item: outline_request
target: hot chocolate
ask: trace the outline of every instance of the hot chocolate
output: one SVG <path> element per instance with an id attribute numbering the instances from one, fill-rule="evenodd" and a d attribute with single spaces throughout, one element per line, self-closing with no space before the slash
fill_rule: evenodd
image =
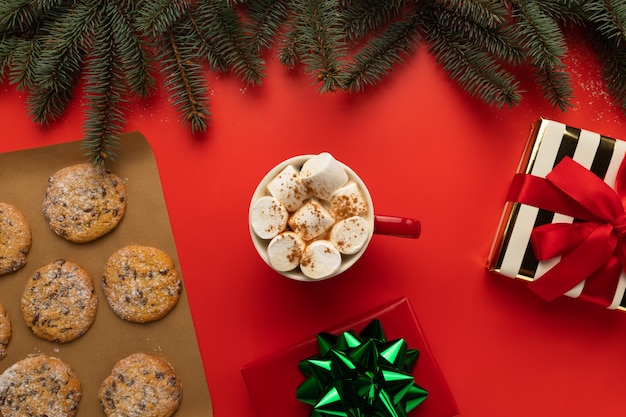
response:
<path id="1" fill-rule="evenodd" d="M 355 261 L 354 257 L 363 250 L 373 233 L 371 200 L 365 187 L 352 171 L 338 161 L 330 153 L 324 152 L 318 155 L 311 155 L 294 163 L 287 163 L 283 166 L 275 168 L 274 173 L 268 175 L 257 191 L 256 197 L 252 202 L 250 212 L 250 226 L 255 235 L 263 241 L 264 257 L 269 265 L 279 272 L 299 271 L 308 279 L 315 280 L 329 277 L 339 273 L 343 263 Z"/>

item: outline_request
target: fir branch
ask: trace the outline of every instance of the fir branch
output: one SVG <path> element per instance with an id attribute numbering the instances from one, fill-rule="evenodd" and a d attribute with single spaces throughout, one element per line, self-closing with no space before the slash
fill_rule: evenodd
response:
<path id="1" fill-rule="evenodd" d="M 602 74 L 609 92 L 615 99 L 618 105 L 620 105 L 622 112 L 626 113 L 626 50 L 621 43 L 614 39 L 601 36 L 597 33 L 591 33 L 592 42 L 595 49 L 598 53 L 602 66 Z"/>
<path id="2" fill-rule="evenodd" d="M 583 4 L 583 11 L 586 17 L 604 37 L 613 41 L 620 45 L 626 37 L 626 3 L 622 0 L 589 0 Z"/>
<path id="3" fill-rule="evenodd" d="M 567 49 L 564 37 L 556 21 L 546 14 L 543 11 L 536 1 L 516 0 L 513 4 L 513 10 L 512 15 L 516 23 L 516 28 L 520 41 L 525 47 L 532 64 L 542 68 L 554 68 L 562 65 L 560 57 L 565 55 Z"/>
<path id="4" fill-rule="evenodd" d="M 344 39 L 340 14 L 336 3 L 332 1 L 304 0 L 292 0 L 292 12 L 299 16 L 299 20 L 297 28 L 297 37 L 296 52 L 300 62 L 304 64 L 307 71 L 315 77 L 315 82 L 321 82 L 319 92 L 331 92 L 345 88 L 342 70 L 342 58 L 346 56 L 347 49 Z"/>
<path id="5" fill-rule="evenodd" d="M 257 0 L 249 3 L 247 10 L 247 14 L 249 21 L 246 26 L 249 48 L 253 53 L 257 53 L 271 46 L 282 25 L 284 24 L 288 17 L 288 0 Z"/>
<path id="6" fill-rule="evenodd" d="M 20 41 L 19 39 L 14 37 L 0 36 L 0 83 L 4 82 L 7 74 L 11 71 L 12 67 L 11 65 L 12 59 L 14 52 L 17 48 Z"/>
<path id="7" fill-rule="evenodd" d="M 140 7 L 138 7 L 137 23 L 137 27 L 140 31 L 152 34 L 154 36 L 167 33 L 186 13 L 191 5 L 190 0 L 140 0 Z"/>
<path id="8" fill-rule="evenodd" d="M 215 45 L 215 50 L 233 72 L 249 85 L 260 86 L 263 75 L 263 60 L 252 52 L 246 43 L 246 39 L 240 19 L 236 11 L 222 0 L 207 0 L 200 3 L 194 12 L 201 25 L 203 37 Z"/>
<path id="9" fill-rule="evenodd" d="M 626 54 L 623 43 L 626 38 L 626 3 L 620 0 L 277 0 L 0 0 L 0 79 L 27 91 L 28 112 L 36 122 L 46 124 L 62 115 L 77 89 L 79 78 L 84 72 L 86 103 L 86 147 L 93 162 L 100 163 L 113 154 L 111 145 L 125 124 L 126 103 L 131 95 L 145 97 L 154 89 L 156 82 L 152 72 L 160 66 L 163 76 L 159 78 L 184 122 L 194 132 L 205 131 L 210 115 L 206 90 L 206 69 L 232 72 L 248 85 L 260 85 L 264 74 L 263 50 L 275 45 L 280 63 L 291 68 L 301 64 L 319 85 L 320 93 L 347 89 L 353 92 L 381 82 L 424 40 L 437 60 L 462 89 L 490 105 L 515 105 L 520 101 L 519 84 L 507 69 L 527 62 L 536 70 L 536 80 L 550 104 L 564 110 L 569 106 L 572 93 L 570 78 L 562 59 L 567 53 L 564 30 L 568 25 L 589 26 L 597 43 L 608 89 L 626 111 Z"/>
<path id="10" fill-rule="evenodd" d="M 585 23 L 585 14 L 584 7 L 588 0 L 543 0 L 536 3 L 542 10 L 546 14 L 565 27 L 572 26 L 583 26 Z"/>
<path id="11" fill-rule="evenodd" d="M 126 110 L 123 97 L 124 91 L 124 69 L 120 64 L 119 50 L 114 32 L 119 29 L 119 11 L 110 2 L 106 8 L 106 14 L 99 27 L 93 45 L 92 53 L 88 62 L 85 73 L 85 95 L 88 107 L 84 129 L 86 136 L 82 144 L 87 156 L 92 163 L 102 165 L 108 159 L 114 159 L 119 144 L 117 135 L 122 131 L 122 127 L 126 123 L 123 115 Z"/>
<path id="12" fill-rule="evenodd" d="M 407 0 L 391 0 L 387 1 L 371 0 L 344 2 L 341 12 L 343 16 L 344 24 L 344 31 L 348 42 L 363 38 L 397 18 L 406 6 Z"/>
<path id="13" fill-rule="evenodd" d="M 485 51 L 479 49 L 471 48 L 461 34 L 444 25 L 440 19 L 440 9 L 436 7 L 431 7 L 423 13 L 424 23 L 424 29 L 427 34 L 427 39 L 430 44 L 430 50 L 452 79 L 456 81 L 461 87 L 471 95 L 480 99 L 490 105 L 501 107 L 505 105 L 512 106 L 516 105 L 520 102 L 519 83 L 512 75 L 501 66 L 495 58 Z"/>
<path id="14" fill-rule="evenodd" d="M 505 62 L 518 65 L 525 57 L 524 51 L 514 35 L 515 29 L 510 25 L 506 25 L 506 10 L 504 5 L 492 1 L 478 0 L 469 1 L 463 0 L 450 0 L 442 2 L 443 7 L 437 7 L 440 24 L 446 26 L 451 30 L 461 33 L 475 48 L 484 50 Z"/>
<path id="15" fill-rule="evenodd" d="M 107 9 L 110 19 L 111 31 L 110 31 L 124 76 L 130 90 L 141 98 L 147 97 L 156 86 L 156 82 L 151 73 L 152 67 L 147 45 L 144 40 L 136 35 L 133 25 L 134 23 L 132 17 L 135 13 L 133 6 L 133 2 L 129 2 L 122 6 L 121 4 L 112 2 Z"/>
<path id="16" fill-rule="evenodd" d="M 477 23 L 481 26 L 487 28 L 495 28 L 500 27 L 507 22 L 507 8 L 503 2 L 488 0 L 441 0 L 440 3 L 444 8 L 450 11 L 454 11 L 458 16 L 463 16 L 465 21 L 472 21 Z"/>
<path id="17" fill-rule="evenodd" d="M 27 101 L 29 112 L 36 122 L 47 124 L 51 121 L 60 117 L 73 96 L 73 89 L 78 80 L 84 57 L 84 51 L 89 45 L 91 39 L 89 35 L 96 32 L 93 28 L 99 20 L 102 10 L 100 4 L 78 3 L 75 7 L 63 14 L 60 13 L 44 23 L 43 30 L 45 34 L 46 48 L 41 49 L 41 54 L 33 70 L 35 75 L 28 85 L 32 86 Z"/>
<path id="18" fill-rule="evenodd" d="M 4 0 L 0 2 L 0 33 L 11 33 L 24 34 L 37 27 L 39 23 L 45 19 L 52 9 L 60 7 L 69 7 L 70 3 L 68 0 Z"/>
<path id="19" fill-rule="evenodd" d="M 190 42 L 186 40 L 185 33 L 189 28 L 182 25 L 176 25 L 160 41 L 157 58 L 161 65 L 162 71 L 165 77 L 164 84 L 169 93 L 172 103 L 182 116 L 181 120 L 185 125 L 189 125 L 192 133 L 202 132 L 207 130 L 207 121 L 211 114 L 208 109 L 208 96 L 206 92 L 204 73 L 201 65 L 197 60 L 189 58 L 188 50 Z"/>
<path id="20" fill-rule="evenodd" d="M 289 68 L 294 68 L 299 63 L 298 54 L 296 47 L 298 43 L 298 19 L 292 15 L 287 21 L 285 25 L 286 25 L 285 33 L 279 41 L 278 50 L 278 57 L 281 64 Z"/>
<path id="21" fill-rule="evenodd" d="M 549 70 L 539 68 L 536 73 L 536 77 L 545 98 L 547 99 L 551 106 L 558 108 L 564 111 L 573 106 L 570 100 L 573 96 L 573 90 L 571 87 L 571 79 L 569 73 L 564 69 L 558 69 L 554 68 Z"/>
<path id="22" fill-rule="evenodd" d="M 391 24 L 378 36 L 368 41 L 361 51 L 356 54 L 353 60 L 354 62 L 348 70 L 347 87 L 351 92 L 360 91 L 364 89 L 366 85 L 375 85 L 384 77 L 390 74 L 396 64 L 403 62 L 403 55 L 410 53 L 421 43 L 420 27 L 418 17 L 414 10 L 406 20 L 400 20 Z"/>
<path id="23" fill-rule="evenodd" d="M 228 72 L 228 65 L 229 65 L 221 55 L 213 41 L 208 38 L 209 34 L 201 28 L 201 23 L 195 9 L 190 9 L 187 14 L 188 18 L 188 22 L 182 24 L 188 26 L 189 37 L 195 45 L 196 51 L 194 55 L 198 57 L 201 60 L 206 59 L 211 69 L 221 72 Z"/>
<path id="24" fill-rule="evenodd" d="M 570 78 L 560 58 L 566 54 L 567 48 L 563 34 L 555 20 L 545 13 L 535 1 L 516 1 L 513 5 L 512 15 L 516 22 L 516 26 L 520 41 L 526 49 L 527 57 L 536 69 L 537 79 L 547 100 L 554 106 L 564 110 L 572 106 L 570 100 L 573 93 Z"/>
<path id="25" fill-rule="evenodd" d="M 38 88 L 33 83 L 37 76 L 36 71 L 36 64 L 40 58 L 42 46 L 40 38 L 25 39 L 19 39 L 13 38 L 16 40 L 11 56 L 11 66 L 9 74 L 9 82 L 16 85 L 18 90 L 27 90 Z"/>

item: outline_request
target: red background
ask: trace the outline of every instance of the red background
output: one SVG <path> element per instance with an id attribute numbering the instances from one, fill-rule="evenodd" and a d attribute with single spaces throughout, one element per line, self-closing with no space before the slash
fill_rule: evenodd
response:
<path id="1" fill-rule="evenodd" d="M 216 416 L 239 417 L 255 415 L 239 368 L 247 363 L 312 336 L 354 316 L 402 296 L 408 297 L 464 417 L 504 416 L 594 416 L 623 414 L 623 397 L 626 390 L 626 312 L 610 311 L 566 298 L 547 304 L 525 289 L 523 283 L 487 273 L 485 264 L 503 206 L 506 190 L 517 165 L 533 122 L 542 116 L 626 140 L 625 116 L 613 105 L 603 85 L 596 56 L 580 38 L 573 37 L 566 62 L 575 84 L 574 108 L 564 113 L 549 106 L 531 77 L 522 74 L 522 87 L 527 90 L 520 107 L 497 110 L 470 97 L 448 78 L 425 48 L 421 48 L 380 85 L 362 94 L 319 94 L 306 75 L 283 68 L 271 54 L 267 59 L 267 76 L 262 87 L 245 89 L 233 75 L 209 75 L 212 123 L 206 135 L 191 136 L 163 94 L 132 105 L 126 130 L 140 130 L 154 147 Z M 328 151 L 358 172 L 370 188 L 377 213 L 411 216 L 422 221 L 422 237 L 416 240 L 376 235 L 366 253 L 352 270 L 332 280 L 315 283 L 294 282 L 272 272 L 256 254 L 247 230 L 248 203 L 257 183 L 275 163 L 295 155 Z M 45 129 L 29 121 L 24 95 L 6 83 L 0 85 L 0 152 L 23 149 L 82 139 L 84 117 L 80 93 L 62 120 Z"/>

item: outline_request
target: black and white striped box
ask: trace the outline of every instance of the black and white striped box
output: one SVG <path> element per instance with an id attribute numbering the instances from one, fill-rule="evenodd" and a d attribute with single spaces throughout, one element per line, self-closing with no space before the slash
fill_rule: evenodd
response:
<path id="1" fill-rule="evenodd" d="M 607 137 L 597 133 L 572 127 L 552 120 L 541 119 L 534 126 L 528 143 L 517 171 L 544 178 L 564 157 L 568 156 L 601 178 L 610 186 L 614 188 L 618 170 L 626 153 L 626 142 Z M 503 214 L 502 220 L 488 260 L 488 269 L 508 277 L 532 281 L 540 277 L 558 262 L 559 258 L 542 261 L 536 260 L 530 242 L 530 236 L 533 229 L 541 224 L 572 222 L 573 218 L 565 215 L 514 202 L 507 202 Z M 622 272 L 612 303 L 608 308 L 626 310 L 626 274 Z M 584 285 L 584 281 L 565 294 L 575 298 L 580 296 Z"/>

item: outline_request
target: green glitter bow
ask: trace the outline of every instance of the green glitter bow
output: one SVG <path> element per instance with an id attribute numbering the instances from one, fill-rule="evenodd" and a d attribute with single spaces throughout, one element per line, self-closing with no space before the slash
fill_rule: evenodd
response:
<path id="1" fill-rule="evenodd" d="M 403 338 L 387 342 L 380 320 L 372 320 L 358 335 L 353 331 L 347 331 L 338 336 L 327 333 L 320 333 L 317 338 L 319 354 L 299 362 L 299 369 L 307 378 L 297 389 L 297 400 L 313 406 L 310 417 L 404 417 L 427 398 L 427 391 L 416 385 L 410 373 L 418 358 L 420 351 L 408 348 Z"/>

